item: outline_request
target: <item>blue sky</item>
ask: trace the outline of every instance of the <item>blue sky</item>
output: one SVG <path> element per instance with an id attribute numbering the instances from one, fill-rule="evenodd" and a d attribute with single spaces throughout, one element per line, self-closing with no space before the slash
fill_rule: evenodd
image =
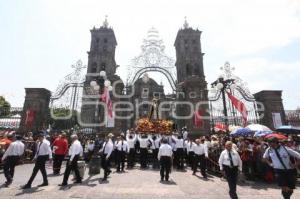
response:
<path id="1" fill-rule="evenodd" d="M 125 82 L 127 67 L 132 59 L 140 53 L 140 46 L 148 30 L 153 26 L 157 29 L 166 46 L 166 53 L 175 59 L 175 51 L 173 46 L 178 29 L 182 26 L 185 15 L 191 27 L 202 29 L 202 49 L 205 54 L 204 65 L 208 84 L 217 78 L 221 72 L 219 69 L 227 60 L 236 68 L 235 73 L 248 83 L 249 88 L 252 93 L 265 89 L 283 90 L 284 105 L 286 109 L 294 109 L 300 105 L 300 94 L 297 83 L 300 78 L 300 2 L 296 0 L 208 0 L 166 1 L 156 0 L 148 1 L 138 0 L 126 1 L 74 0 L 70 1 L 62 0 L 41 1 L 35 0 L 15 0 L 5 1 L 1 0 L 0 5 L 0 54 L 1 66 L 0 95 L 4 95 L 14 106 L 22 106 L 24 101 L 24 87 L 44 87 L 54 92 L 60 80 L 71 71 L 70 66 L 80 59 L 86 64 L 90 41 L 90 29 L 94 26 L 99 27 L 102 23 L 106 14 L 108 19 L 115 32 L 118 43 L 116 54 L 116 60 L 119 65 L 118 73 Z M 164 76 L 156 75 L 156 80 L 165 82 Z"/>

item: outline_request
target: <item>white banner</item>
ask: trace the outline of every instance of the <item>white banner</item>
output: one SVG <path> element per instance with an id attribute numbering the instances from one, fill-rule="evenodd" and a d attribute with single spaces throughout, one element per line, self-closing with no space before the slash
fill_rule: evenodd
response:
<path id="1" fill-rule="evenodd" d="M 280 113 L 272 113 L 273 125 L 275 129 L 281 126 L 282 126 L 282 121 Z"/>
<path id="2" fill-rule="evenodd" d="M 115 127 L 115 123 L 114 112 L 112 113 L 112 117 L 109 116 L 109 114 L 107 114 L 106 121 L 106 127 L 111 128 Z"/>

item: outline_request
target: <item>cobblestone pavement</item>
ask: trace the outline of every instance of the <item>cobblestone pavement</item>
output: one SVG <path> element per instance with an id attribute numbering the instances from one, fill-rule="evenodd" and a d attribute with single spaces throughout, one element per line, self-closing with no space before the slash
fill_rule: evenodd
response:
<path id="1" fill-rule="evenodd" d="M 48 169 L 49 179 L 49 186 L 40 188 L 35 187 L 43 182 L 40 172 L 33 183 L 33 188 L 29 190 L 21 190 L 20 186 L 26 183 L 30 176 L 34 165 L 30 164 L 16 167 L 15 178 L 13 184 L 8 188 L 0 187 L 0 198 L 6 199 L 11 198 L 28 198 L 32 199 L 37 198 L 65 199 L 70 198 L 84 198 L 89 199 L 93 198 L 110 199 L 172 199 L 212 199 L 229 198 L 227 182 L 217 177 L 211 176 L 206 182 L 200 175 L 196 176 L 192 175 L 191 171 L 183 172 L 174 171 L 171 175 L 171 179 L 170 183 L 159 183 L 160 176 L 158 171 L 150 170 L 140 170 L 138 169 L 128 170 L 124 173 L 117 173 L 113 172 L 107 183 L 102 183 L 101 180 L 103 173 L 93 176 L 88 176 L 88 169 L 86 171 L 83 183 L 79 185 L 73 185 L 70 178 L 68 187 L 62 188 L 56 185 L 61 184 L 63 176 L 51 176 L 51 169 Z M 259 183 L 245 184 L 238 186 L 238 194 L 241 199 L 274 199 L 281 198 L 280 191 L 276 185 L 271 185 Z M 293 199 L 300 198 L 300 190 L 298 184 L 298 190 L 294 191 Z M 1 172 L 0 183 L 5 181 L 4 175 Z"/>

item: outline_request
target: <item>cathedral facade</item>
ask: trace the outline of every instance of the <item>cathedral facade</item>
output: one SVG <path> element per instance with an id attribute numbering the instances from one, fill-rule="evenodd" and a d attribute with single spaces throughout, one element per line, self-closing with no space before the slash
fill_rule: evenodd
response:
<path id="1" fill-rule="evenodd" d="M 128 85 L 124 86 L 124 84 L 120 77 L 116 74 L 117 65 L 115 59 L 115 52 L 117 44 L 116 37 L 112 28 L 108 26 L 107 19 L 100 28 L 93 28 L 91 31 L 91 42 L 90 49 L 88 53 L 88 64 L 86 78 L 84 85 L 81 113 L 81 121 L 85 126 L 94 128 L 96 132 L 117 132 L 124 131 L 129 128 L 134 128 L 136 120 L 142 117 L 147 117 L 150 104 L 153 99 L 158 99 L 160 103 L 169 101 L 170 111 L 166 111 L 159 117 L 173 120 L 179 128 L 186 126 L 191 131 L 197 133 L 206 133 L 210 131 L 209 120 L 201 120 L 201 126 L 195 125 L 195 114 L 200 109 L 204 110 L 208 109 L 207 102 L 198 106 L 200 101 L 208 101 L 207 83 L 205 79 L 203 61 L 203 55 L 201 47 L 201 31 L 192 28 L 185 22 L 184 26 L 178 32 L 174 44 L 176 51 L 176 59 L 175 66 L 177 74 L 174 85 L 173 94 L 166 95 L 163 86 L 159 84 L 145 72 L 136 78 L 132 85 Z M 110 92 L 111 99 L 114 106 L 114 111 L 115 117 L 113 127 L 108 127 L 105 123 L 105 112 L 98 94 L 103 94 L 105 85 L 105 80 L 109 80 L 114 89 Z M 91 86 L 91 81 L 96 81 L 99 85 L 100 89 L 95 92 Z M 155 62 L 156 71 L 164 73 L 164 69 Z M 202 116 L 207 115 L 206 111 L 202 111 Z M 193 106 L 186 106 L 187 102 Z M 192 117 L 187 118 L 188 114 Z M 128 118 L 129 115 L 133 117 Z"/>

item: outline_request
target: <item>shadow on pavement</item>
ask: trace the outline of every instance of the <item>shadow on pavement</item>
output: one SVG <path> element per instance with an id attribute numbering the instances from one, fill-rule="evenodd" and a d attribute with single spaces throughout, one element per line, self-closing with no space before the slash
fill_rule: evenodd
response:
<path id="1" fill-rule="evenodd" d="M 175 181 L 171 180 L 169 181 L 160 181 L 161 184 L 168 185 L 177 185 L 177 183 Z"/>
<path id="2" fill-rule="evenodd" d="M 40 189 L 37 187 L 33 187 L 35 188 L 25 189 L 20 189 L 23 191 L 14 195 L 16 196 L 20 196 L 21 195 L 34 193 L 43 191 L 45 189 Z"/>

